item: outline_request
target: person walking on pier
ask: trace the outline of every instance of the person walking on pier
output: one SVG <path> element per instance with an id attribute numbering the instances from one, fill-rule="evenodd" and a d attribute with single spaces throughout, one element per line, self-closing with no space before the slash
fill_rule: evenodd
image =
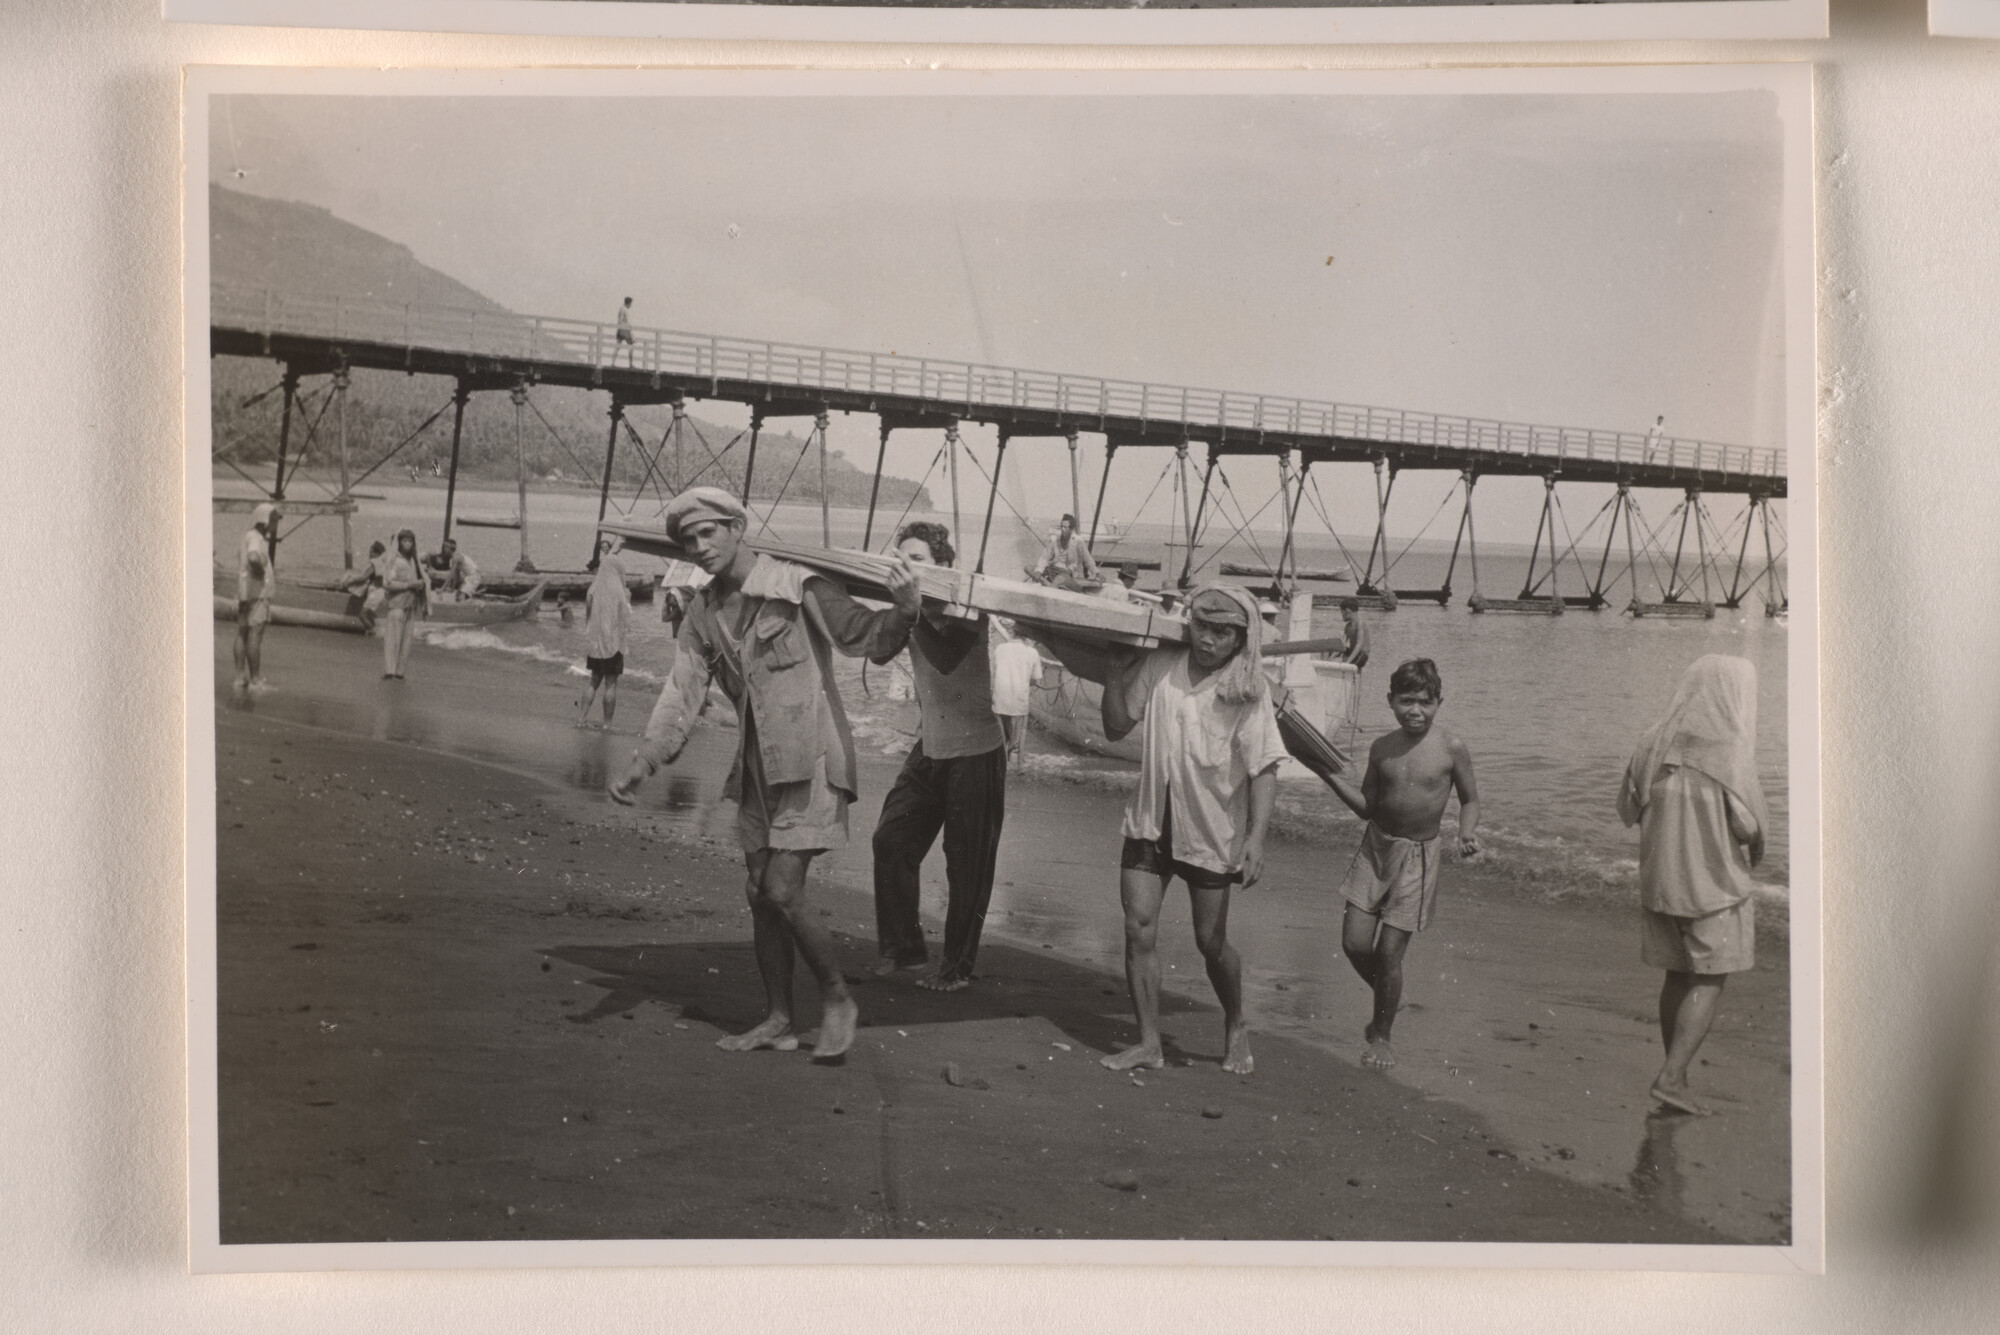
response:
<path id="1" fill-rule="evenodd" d="M 632 366 L 636 349 L 630 315 L 633 298 L 627 295 L 617 313 L 615 342 L 612 364 L 615 368 L 618 352 L 623 351 L 626 357 L 628 367 Z"/>
<path id="2" fill-rule="evenodd" d="M 1105 671 L 1059 642 L 1051 644 L 1079 674 L 1103 680 L 1102 723 L 1112 741 L 1144 726 L 1139 782 L 1124 814 L 1121 883 L 1128 988 L 1139 1029 L 1139 1043 L 1100 1061 L 1111 1070 L 1161 1068 L 1165 1062 L 1159 1025 L 1160 965 L 1157 952 L 1158 920 L 1169 881 L 1178 876 L 1188 885 L 1198 949 L 1224 1013 L 1224 1071 L 1247 1076 L 1254 1066 L 1243 1008 L 1240 958 L 1226 937 L 1232 885 L 1254 886 L 1262 876 L 1266 833 L 1275 801 L 1277 764 L 1286 755 L 1262 665 L 1256 600 L 1238 587 L 1210 583 L 1197 590 L 1189 601 L 1191 645 L 1121 655 Z"/>
<path id="3" fill-rule="evenodd" d="M 1755 917 L 1751 869 L 1761 860 L 1771 817 L 1755 764 L 1757 673 L 1752 662 L 1732 656 L 1704 655 L 1685 671 L 1666 714 L 1643 735 L 1631 757 L 1618 796 L 1618 812 L 1626 825 L 1640 825 L 1640 891 L 1643 963 L 1666 971 L 1659 1000 L 1659 1023 L 1666 1059 L 1649 1092 L 1654 1100 L 1672 1110 L 1701 1116 L 1711 1111 L 1688 1093 L 1687 1070 L 1711 1028 L 1728 975 L 1754 968 Z"/>
<path id="4" fill-rule="evenodd" d="M 622 564 L 616 559 L 617 539 L 607 535 L 600 538 L 598 569 L 586 591 L 586 668 L 589 674 L 589 687 L 583 692 L 577 727 L 587 727 L 591 708 L 602 693 L 602 725 L 608 731 L 615 715 L 626 642 L 632 614 L 630 593 Z"/>
<path id="5" fill-rule="evenodd" d="M 680 628 L 674 664 L 626 773 L 608 789 L 613 800 L 630 805 L 641 782 L 684 750 L 713 680 L 738 710 L 738 751 L 724 794 L 740 802 L 736 829 L 745 860 L 757 962 L 767 995 L 767 1016 L 752 1029 L 718 1041 L 724 1050 L 797 1049 L 791 986 L 794 955 L 802 956 L 819 984 L 823 1008 L 814 1059 L 838 1059 L 852 1044 L 859 1013 L 841 974 L 827 929 L 806 901 L 806 876 L 815 855 L 847 842 L 848 808 L 858 792 L 854 743 L 833 673 L 832 652 L 887 662 L 905 645 L 922 609 L 916 574 L 899 553 L 886 579 L 893 606 L 869 612 L 830 580 L 801 566 L 760 555 L 746 541 L 748 511 L 735 496 L 706 485 L 681 492 L 666 508 L 665 530 L 712 579 L 694 595 Z"/>
<path id="6" fill-rule="evenodd" d="M 872 842 L 879 957 L 871 971 L 878 977 L 926 963 L 927 949 L 918 916 L 921 865 L 942 830 L 949 889 L 941 960 L 917 985 L 945 993 L 969 986 L 993 884 L 1004 813 L 1008 749 L 1004 730 L 995 715 L 991 663 L 987 651 L 988 617 L 968 621 L 922 616 L 909 635 L 912 672 L 920 713 L 920 734 L 885 800 Z M 943 525 L 920 521 L 905 525 L 897 535 L 896 550 L 913 565 L 951 565 L 956 555 Z"/>
<path id="7" fill-rule="evenodd" d="M 233 654 L 236 673 L 234 683 L 236 690 L 261 690 L 269 688 L 262 671 L 261 652 L 263 638 L 271 617 L 271 597 L 276 578 L 274 552 L 279 511 L 267 502 L 254 508 L 251 527 L 240 538 L 237 576 L 237 612 Z"/>
<path id="8" fill-rule="evenodd" d="M 384 679 L 403 679 L 416 618 L 429 613 L 429 579 L 419 559 L 416 536 L 412 530 L 404 529 L 397 533 L 395 551 L 387 556 L 383 569 L 383 586 L 385 593 L 382 618 L 384 645 Z"/>

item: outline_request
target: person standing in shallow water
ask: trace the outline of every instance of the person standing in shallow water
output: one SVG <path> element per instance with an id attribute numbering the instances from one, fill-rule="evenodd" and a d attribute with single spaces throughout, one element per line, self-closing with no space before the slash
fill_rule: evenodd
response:
<path id="1" fill-rule="evenodd" d="M 942 829 L 949 891 L 941 961 L 918 985 L 936 991 L 955 992 L 969 986 L 992 890 L 1005 806 L 1008 742 L 994 711 L 987 616 L 969 620 L 920 617 L 909 638 L 912 672 L 921 713 L 919 736 L 884 802 L 872 843 L 879 958 L 871 970 L 877 977 L 926 963 L 927 950 L 918 917 L 921 866 Z M 896 548 L 912 565 L 951 565 L 956 556 L 943 525 L 921 521 L 908 524 L 898 534 Z"/>
<path id="2" fill-rule="evenodd" d="M 404 529 L 397 533 L 395 551 L 386 557 L 382 568 L 385 597 L 381 620 L 384 644 L 384 679 L 403 679 L 416 618 L 427 613 L 429 605 L 429 581 L 418 554 L 416 536 L 412 530 Z"/>
<path id="3" fill-rule="evenodd" d="M 631 618 L 631 600 L 622 565 L 615 557 L 616 539 L 606 536 L 599 539 L 598 568 L 586 592 L 586 668 L 589 674 L 589 687 L 583 692 L 577 727 L 587 727 L 591 707 L 602 693 L 602 721 L 608 730 L 615 716 L 627 634 Z"/>
<path id="4" fill-rule="evenodd" d="M 1286 753 L 1261 665 L 1258 606 L 1244 590 L 1220 583 L 1199 588 L 1189 601 L 1190 646 L 1120 654 L 1107 666 L 1058 637 L 1049 643 L 1074 673 L 1104 683 L 1102 722 L 1113 741 L 1144 725 L 1139 783 L 1125 810 L 1120 882 L 1128 987 L 1139 1028 L 1139 1043 L 1100 1060 L 1113 1071 L 1164 1066 L 1159 1022 L 1160 965 L 1157 952 L 1158 920 L 1169 882 L 1177 876 L 1188 885 L 1198 949 L 1224 1013 L 1224 1071 L 1247 1076 L 1254 1069 L 1242 999 L 1241 960 L 1226 938 L 1232 885 L 1254 886 L 1262 875 L 1266 834 L 1275 799 L 1277 765 Z"/>
<path id="5" fill-rule="evenodd" d="M 236 632 L 232 649 L 236 671 L 234 686 L 239 690 L 267 688 L 261 660 L 262 641 L 271 617 L 271 596 L 276 577 L 272 553 L 279 516 L 276 506 L 266 503 L 254 508 L 251 528 L 242 535 L 239 546 Z"/>
<path id="6" fill-rule="evenodd" d="M 714 681 L 738 708 L 738 751 L 724 794 L 740 803 L 736 830 L 744 856 L 757 962 L 767 995 L 767 1016 L 747 1032 L 722 1038 L 717 1045 L 728 1051 L 797 1049 L 791 986 L 795 954 L 803 958 L 819 985 L 823 1008 L 814 1059 L 836 1060 L 852 1045 L 859 1014 L 838 966 L 827 929 L 807 903 L 806 874 L 816 854 L 845 844 L 858 775 L 853 740 L 833 675 L 832 652 L 887 662 L 904 646 L 922 608 L 915 572 L 899 554 L 886 579 L 893 606 L 869 612 L 831 581 L 803 567 L 758 554 L 745 540 L 748 514 L 741 501 L 716 487 L 695 487 L 681 493 L 666 507 L 665 530 L 712 579 L 691 600 L 680 628 L 674 665 L 626 774 L 608 789 L 613 800 L 630 805 L 639 783 L 682 752 Z"/>
<path id="7" fill-rule="evenodd" d="M 1626 825 L 1640 825 L 1641 956 L 1644 963 L 1666 971 L 1659 999 L 1659 1024 L 1666 1057 L 1649 1093 L 1656 1102 L 1678 1112 L 1704 1116 L 1711 1110 L 1688 1092 L 1687 1071 L 1712 1026 L 1728 975 L 1754 968 L 1755 917 L 1751 868 L 1761 861 L 1771 818 L 1755 765 L 1757 674 L 1749 660 L 1706 654 L 1687 668 L 1665 715 L 1643 735 L 1633 753 L 1618 794 L 1618 811 Z"/>

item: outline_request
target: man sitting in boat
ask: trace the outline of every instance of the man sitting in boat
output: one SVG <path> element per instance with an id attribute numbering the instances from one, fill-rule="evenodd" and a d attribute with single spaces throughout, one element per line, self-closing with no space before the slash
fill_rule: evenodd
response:
<path id="1" fill-rule="evenodd" d="M 1073 590 L 1086 581 L 1095 582 L 1100 579 L 1099 569 L 1088 547 L 1076 534 L 1076 520 L 1074 515 L 1065 513 L 1036 565 L 1027 572 L 1038 580 Z"/>
<path id="2" fill-rule="evenodd" d="M 479 588 L 480 573 L 476 564 L 470 556 L 460 551 L 454 538 L 444 538 L 440 551 L 425 559 L 433 586 L 452 595 L 454 599 L 465 599 L 473 597 Z"/>
<path id="3" fill-rule="evenodd" d="M 826 926 L 806 901 L 806 877 L 813 856 L 847 843 L 849 806 L 859 790 L 854 744 L 833 672 L 832 652 L 886 662 L 903 648 L 922 608 L 915 570 L 899 552 L 885 580 L 894 605 L 876 612 L 864 608 L 833 582 L 805 567 L 758 554 L 746 541 L 747 509 L 725 490 L 703 486 L 684 491 L 667 506 L 664 529 L 712 579 L 694 596 L 678 633 L 676 659 L 626 774 L 609 788 L 612 799 L 630 805 L 637 785 L 685 748 L 712 682 L 718 682 L 738 712 L 738 749 L 724 795 L 739 802 L 737 833 L 746 863 L 756 957 L 767 995 L 767 1017 L 752 1029 L 719 1041 L 725 1051 L 796 1050 L 791 984 L 795 951 L 816 977 L 822 1002 L 815 1060 L 838 1058 L 852 1045 L 859 1014 L 838 966 Z"/>

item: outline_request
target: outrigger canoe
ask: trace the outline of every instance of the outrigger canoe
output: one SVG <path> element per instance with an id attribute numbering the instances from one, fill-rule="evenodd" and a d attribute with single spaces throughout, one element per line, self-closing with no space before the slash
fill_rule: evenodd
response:
<path id="1" fill-rule="evenodd" d="M 338 582 L 314 579 L 290 580 L 280 577 L 272 593 L 272 623 L 360 633 L 364 629 L 360 614 L 362 595 L 348 591 Z M 453 601 L 432 598 L 428 621 L 451 625 L 488 625 L 530 619 L 538 614 L 544 590 L 540 582 L 518 597 L 478 597 Z M 237 606 L 235 574 L 218 569 L 214 573 L 214 606 L 217 619 L 234 620 Z"/>

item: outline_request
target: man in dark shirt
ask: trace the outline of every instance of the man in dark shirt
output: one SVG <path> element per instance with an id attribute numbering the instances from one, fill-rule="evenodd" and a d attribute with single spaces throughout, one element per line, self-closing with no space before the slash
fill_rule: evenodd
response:
<path id="1" fill-rule="evenodd" d="M 942 829 L 949 890 L 942 960 L 918 985 L 947 993 L 968 987 L 991 894 L 1004 812 L 1007 762 L 1007 740 L 993 709 L 987 618 L 983 615 L 971 621 L 920 617 L 910 637 L 912 671 L 921 712 L 921 732 L 885 802 L 873 840 L 875 897 L 880 957 L 871 970 L 878 976 L 925 964 L 928 951 L 918 917 L 921 866 Z M 911 563 L 950 566 L 956 556 L 943 525 L 914 521 L 898 533 L 897 551 Z"/>

